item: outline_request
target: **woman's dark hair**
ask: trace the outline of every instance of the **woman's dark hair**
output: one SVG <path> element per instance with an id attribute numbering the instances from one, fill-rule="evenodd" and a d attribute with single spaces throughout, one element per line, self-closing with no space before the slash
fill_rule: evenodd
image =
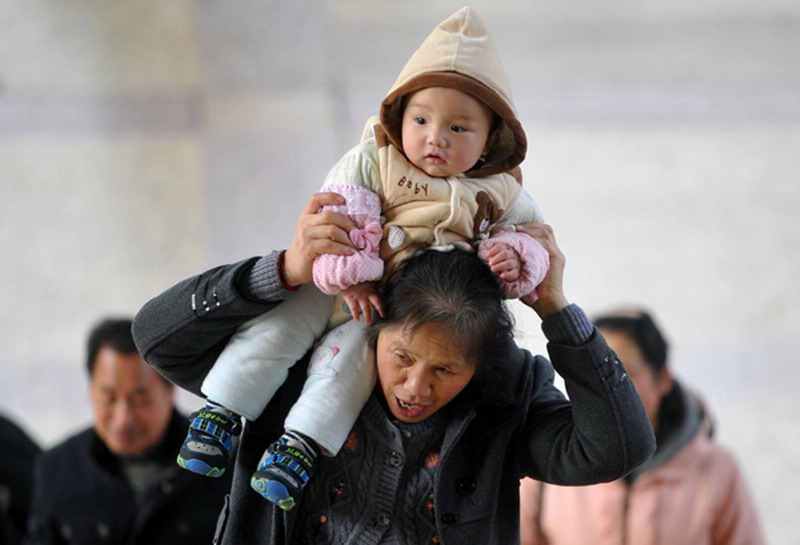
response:
<path id="1" fill-rule="evenodd" d="M 117 352 L 124 354 L 132 354 L 138 352 L 131 332 L 132 320 L 127 318 L 108 318 L 102 320 L 94 326 L 89 335 L 87 343 L 87 356 L 86 365 L 90 378 L 93 374 L 97 355 L 102 347 L 107 346 Z"/>
<path id="2" fill-rule="evenodd" d="M 594 318 L 593 323 L 598 329 L 622 333 L 628 336 L 638 347 L 648 365 L 655 374 L 659 374 L 667 366 L 668 352 L 668 344 L 651 315 L 645 311 L 639 309 L 605 314 Z"/>
<path id="3" fill-rule="evenodd" d="M 512 343 L 514 322 L 503 301 L 500 290 L 491 272 L 475 253 L 460 249 L 447 251 L 425 250 L 403 261 L 390 274 L 382 293 L 385 316 L 371 326 L 368 334 L 371 346 L 375 347 L 380 330 L 388 327 L 399 326 L 412 333 L 429 324 L 437 324 L 446 328 L 448 338 L 480 371 L 486 362 L 504 358 Z"/>

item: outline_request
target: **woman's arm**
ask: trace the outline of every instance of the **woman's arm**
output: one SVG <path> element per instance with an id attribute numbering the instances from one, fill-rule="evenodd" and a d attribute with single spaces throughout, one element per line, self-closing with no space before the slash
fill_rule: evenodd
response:
<path id="1" fill-rule="evenodd" d="M 234 264 L 217 267 L 182 281 L 146 303 L 134 319 L 133 334 L 138 348 L 145 360 L 171 381 L 185 389 L 199 395 L 202 381 L 231 336 L 242 323 L 271 309 L 290 294 L 294 288 L 311 280 L 311 265 L 315 257 L 323 253 L 346 254 L 351 251 L 347 232 L 352 226 L 348 219 L 336 213 L 316 213 L 323 205 L 340 203 L 341 196 L 329 193 L 320 193 L 312 196 L 298 221 L 291 244 L 284 253 L 274 252 L 263 257 L 248 259 Z"/>
<path id="2" fill-rule="evenodd" d="M 655 450 L 655 441 L 649 421 L 634 387 L 619 360 L 580 308 L 568 302 L 563 289 L 564 257 L 556 243 L 552 228 L 542 224 L 524 224 L 517 228 L 540 241 L 550 254 L 550 270 L 537 289 L 539 297 L 533 302 L 527 297 L 520 299 L 542 318 L 542 328 L 549 341 L 548 348 L 553 366 L 564 379 L 571 406 L 567 407 L 553 405 L 554 411 L 549 411 L 547 400 L 541 405 L 534 394 L 529 407 L 528 434 L 530 438 L 526 473 L 540 480 L 562 484 L 577 485 L 612 480 L 623 476 L 643 463 Z M 535 392 L 549 385 L 540 385 Z"/>

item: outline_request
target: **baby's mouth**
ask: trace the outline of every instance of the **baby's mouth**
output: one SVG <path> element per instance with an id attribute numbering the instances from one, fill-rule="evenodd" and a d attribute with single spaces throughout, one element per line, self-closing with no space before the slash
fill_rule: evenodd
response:
<path id="1" fill-rule="evenodd" d="M 432 162 L 437 163 L 443 163 L 444 159 L 438 154 L 432 154 L 434 153 L 426 155 L 426 159 Z"/>

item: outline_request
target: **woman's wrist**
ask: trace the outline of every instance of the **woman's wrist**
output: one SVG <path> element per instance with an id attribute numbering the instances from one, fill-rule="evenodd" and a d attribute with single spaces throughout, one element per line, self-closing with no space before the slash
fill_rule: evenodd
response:
<path id="1" fill-rule="evenodd" d="M 271 302 L 283 300 L 291 291 L 285 287 L 280 277 L 280 268 L 278 264 L 282 252 L 275 251 L 256 260 L 250 268 L 244 272 L 238 281 L 239 287 L 244 297 L 251 300 L 263 302 Z"/>
<path id="2" fill-rule="evenodd" d="M 287 281 L 284 269 L 285 259 L 286 250 L 282 250 L 278 256 L 277 263 L 277 271 L 280 282 L 283 288 L 289 291 L 295 291 L 300 287 L 297 285 L 293 285 Z"/>
<path id="3" fill-rule="evenodd" d="M 574 304 L 570 304 L 565 307 L 551 314 L 542 321 L 542 329 L 545 335 L 550 342 L 571 346 L 580 346 L 584 344 L 591 338 L 593 331 L 593 327 L 589 319 L 581 308 Z"/>
<path id="4" fill-rule="evenodd" d="M 535 302 L 530 305 L 540 318 L 544 320 L 553 314 L 562 310 L 570 305 L 569 301 L 562 294 L 554 297 L 539 297 Z"/>

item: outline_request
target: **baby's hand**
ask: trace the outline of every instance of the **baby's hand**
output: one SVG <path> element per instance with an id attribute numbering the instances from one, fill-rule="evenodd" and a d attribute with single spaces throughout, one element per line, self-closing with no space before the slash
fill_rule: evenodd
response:
<path id="1" fill-rule="evenodd" d="M 341 293 L 355 321 L 359 321 L 362 314 L 366 324 L 371 324 L 373 320 L 373 309 L 377 310 L 378 314 L 383 318 L 384 312 L 379 294 L 377 282 L 364 282 L 345 289 Z"/>
<path id="2" fill-rule="evenodd" d="M 507 244 L 497 244 L 491 248 L 488 254 L 488 264 L 491 271 L 505 282 L 515 282 L 521 277 L 522 263 L 521 258 L 517 251 Z"/>

